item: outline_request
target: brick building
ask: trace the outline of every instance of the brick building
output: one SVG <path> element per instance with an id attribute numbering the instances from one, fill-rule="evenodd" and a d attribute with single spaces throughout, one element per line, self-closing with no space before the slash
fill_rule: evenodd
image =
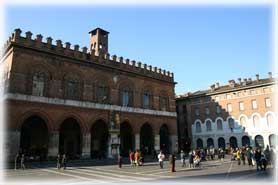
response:
<path id="1" fill-rule="evenodd" d="M 8 158 L 13 157 L 18 152 L 23 152 L 28 156 L 40 156 L 44 158 L 51 156 L 56 156 L 58 152 L 67 154 L 70 158 L 103 157 L 115 157 L 119 151 L 125 156 L 130 150 L 141 149 L 145 154 L 150 154 L 154 149 L 158 150 L 162 149 L 170 151 L 175 150 L 177 140 L 176 115 L 176 109 L 174 93 L 174 80 L 173 73 L 150 66 L 114 55 L 110 57 L 108 50 L 108 31 L 98 28 L 89 32 L 90 38 L 90 49 L 83 47 L 81 52 L 78 45 L 74 45 L 74 50 L 68 41 L 63 45 L 61 40 L 56 40 L 56 44 L 52 44 L 52 37 L 46 37 L 46 43 L 42 41 L 43 36 L 39 34 L 33 40 L 31 32 L 26 32 L 26 36 L 21 36 L 21 29 L 16 29 L 4 46 L 1 63 L 2 71 L 2 91 L 4 95 L 6 111 L 6 137 L 5 144 Z"/>
<path id="2" fill-rule="evenodd" d="M 181 143 L 179 144 L 184 148 L 204 148 L 211 147 L 220 148 L 239 147 L 248 145 L 265 148 L 267 145 L 271 146 L 275 146 L 275 135 L 277 127 L 274 120 L 277 120 L 277 114 L 274 113 L 274 87 L 275 81 L 270 71 L 268 78 L 260 79 L 258 74 L 256 75 L 256 79 L 252 80 L 251 78 L 242 80 L 239 78 L 237 82 L 230 80 L 228 85 L 220 86 L 219 83 L 214 84 L 207 90 L 198 91 L 193 93 L 187 93 L 186 95 L 177 97 L 176 101 L 177 106 L 179 134 Z M 189 143 L 186 146 L 185 142 Z"/>

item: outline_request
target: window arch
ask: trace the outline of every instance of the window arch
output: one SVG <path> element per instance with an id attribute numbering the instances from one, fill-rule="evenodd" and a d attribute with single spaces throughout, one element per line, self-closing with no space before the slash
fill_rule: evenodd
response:
<path id="1" fill-rule="evenodd" d="M 36 72 L 35 74 L 34 72 L 32 79 L 33 79 L 32 88 L 32 95 L 37 96 L 43 96 L 45 95 L 44 90 L 45 92 L 45 87 L 46 77 L 45 73 L 41 72 Z"/>
<path id="2" fill-rule="evenodd" d="M 143 108 L 149 109 L 152 108 L 152 95 L 151 91 L 147 90 L 144 90 L 143 93 L 143 98 L 142 96 L 143 102 Z"/>
<path id="3" fill-rule="evenodd" d="M 234 129 L 235 127 L 234 119 L 233 118 L 229 118 L 228 121 L 228 125 L 230 129 Z"/>
<path id="4" fill-rule="evenodd" d="M 169 101 L 167 93 L 163 91 L 162 92 L 161 90 L 159 99 L 160 105 L 160 110 L 164 111 L 168 110 L 169 106 L 169 102 L 167 101 Z"/>
<path id="5" fill-rule="evenodd" d="M 240 119 L 240 125 L 243 127 L 247 127 L 247 121 L 245 117 L 243 115 Z"/>
<path id="6" fill-rule="evenodd" d="M 107 84 L 108 83 L 106 83 L 103 81 L 97 81 L 96 84 L 96 102 L 101 103 L 109 103 L 109 88 Z"/>
<path id="7" fill-rule="evenodd" d="M 254 115 L 253 118 L 253 124 L 255 128 L 259 128 L 260 126 L 259 120 L 259 116 L 258 115 Z"/>
<path id="8" fill-rule="evenodd" d="M 207 119 L 206 124 L 207 131 L 212 131 L 212 127 L 211 122 L 212 121 L 208 120 Z"/>
<path id="9" fill-rule="evenodd" d="M 132 92 L 131 88 L 127 87 L 125 87 L 121 89 L 121 105 L 127 107 L 133 106 L 133 90 Z"/>
<path id="10" fill-rule="evenodd" d="M 203 143 L 202 139 L 198 138 L 196 144 L 197 142 L 197 148 L 203 148 Z"/>
<path id="11" fill-rule="evenodd" d="M 81 92 L 80 86 L 81 88 L 79 77 L 76 75 L 68 75 L 64 77 L 64 97 L 67 99 L 75 100 L 79 100 L 80 98 L 80 93 L 81 95 L 80 90 Z"/>
<path id="12" fill-rule="evenodd" d="M 217 122 L 217 130 L 223 130 L 223 127 L 222 120 L 218 119 Z"/>
<path id="13" fill-rule="evenodd" d="M 273 126 L 274 122 L 273 114 L 269 113 L 268 115 L 267 113 L 266 120 L 267 118 L 267 123 L 268 127 L 273 127 L 274 125 Z"/>
<path id="14" fill-rule="evenodd" d="M 201 133 L 202 132 L 201 128 L 201 124 L 202 123 L 198 122 L 196 124 L 196 133 Z"/>

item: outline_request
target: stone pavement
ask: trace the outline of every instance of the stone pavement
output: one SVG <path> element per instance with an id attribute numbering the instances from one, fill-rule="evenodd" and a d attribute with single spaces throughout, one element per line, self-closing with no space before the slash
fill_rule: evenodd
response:
<path id="1" fill-rule="evenodd" d="M 25 170 L 16 170 L 8 169 L 4 171 L 5 184 L 18 184 L 39 185 L 51 183 L 52 184 L 66 185 L 81 184 L 93 184 L 114 183 L 112 184 L 133 183 L 170 183 L 174 182 L 181 183 L 185 182 L 190 183 L 203 182 L 201 183 L 218 182 L 248 182 L 253 181 L 274 184 L 273 170 L 271 167 L 264 172 L 256 172 L 256 167 L 250 167 L 247 165 L 238 166 L 236 161 L 231 161 L 226 158 L 223 164 L 218 160 L 208 161 L 202 162 L 200 168 L 196 168 L 182 167 L 179 160 L 176 161 L 176 172 L 172 173 L 170 171 L 170 166 L 168 162 L 165 162 L 164 169 L 160 169 L 158 162 L 151 162 L 147 163 L 143 166 L 135 167 L 131 167 L 127 163 L 120 168 L 116 165 L 94 166 L 86 165 L 88 166 L 75 166 L 69 167 L 65 170 L 58 170 L 54 167 L 47 167 L 43 168 L 35 167 Z"/>

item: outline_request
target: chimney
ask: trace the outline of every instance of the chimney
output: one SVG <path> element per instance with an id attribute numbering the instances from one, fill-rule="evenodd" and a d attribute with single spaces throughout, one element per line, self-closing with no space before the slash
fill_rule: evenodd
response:
<path id="1" fill-rule="evenodd" d="M 235 81 L 233 80 L 229 80 L 229 87 L 233 88 L 235 85 Z"/>
<path id="2" fill-rule="evenodd" d="M 256 74 L 256 81 L 259 81 L 259 74 Z"/>
<path id="3" fill-rule="evenodd" d="M 241 85 L 241 78 L 238 78 L 238 85 Z"/>
<path id="4" fill-rule="evenodd" d="M 214 84 L 209 87 L 211 87 L 211 91 L 212 93 L 215 89 L 215 85 Z"/>
<path id="5" fill-rule="evenodd" d="M 245 77 L 244 80 L 243 84 L 244 86 L 247 85 L 247 79 Z"/>
<path id="6" fill-rule="evenodd" d="M 219 88 L 219 82 L 216 82 L 215 87 L 216 89 Z"/>
<path id="7" fill-rule="evenodd" d="M 272 72 L 268 72 L 269 78 L 270 79 L 272 79 Z"/>

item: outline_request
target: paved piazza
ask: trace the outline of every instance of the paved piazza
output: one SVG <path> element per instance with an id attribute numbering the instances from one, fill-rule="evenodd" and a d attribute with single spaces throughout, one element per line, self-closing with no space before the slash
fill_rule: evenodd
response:
<path id="1" fill-rule="evenodd" d="M 195 168 L 181 167 L 180 161 L 176 161 L 176 172 L 172 173 L 170 171 L 170 165 L 166 160 L 164 169 L 160 169 L 158 163 L 153 162 L 147 163 L 143 166 L 135 167 L 131 167 L 128 165 L 124 165 L 119 169 L 117 165 L 93 166 L 75 166 L 69 167 L 65 170 L 58 170 L 54 167 L 40 168 L 35 168 L 24 170 L 11 170 L 13 169 L 6 170 L 4 174 L 5 184 L 21 184 L 36 185 L 47 184 L 51 181 L 53 181 L 57 184 L 63 185 L 78 184 L 100 184 L 111 183 L 115 184 L 122 183 L 159 183 L 163 182 L 168 183 L 193 183 L 200 182 L 204 183 L 219 182 L 223 181 L 228 182 L 238 182 L 236 183 L 244 182 L 244 183 L 253 181 L 258 182 L 262 182 L 270 184 L 274 184 L 273 169 L 269 168 L 265 171 L 256 172 L 256 167 L 250 167 L 247 165 L 238 166 L 236 161 L 230 161 L 227 157 L 222 165 L 218 160 L 203 162 L 202 163 L 200 168 Z"/>

